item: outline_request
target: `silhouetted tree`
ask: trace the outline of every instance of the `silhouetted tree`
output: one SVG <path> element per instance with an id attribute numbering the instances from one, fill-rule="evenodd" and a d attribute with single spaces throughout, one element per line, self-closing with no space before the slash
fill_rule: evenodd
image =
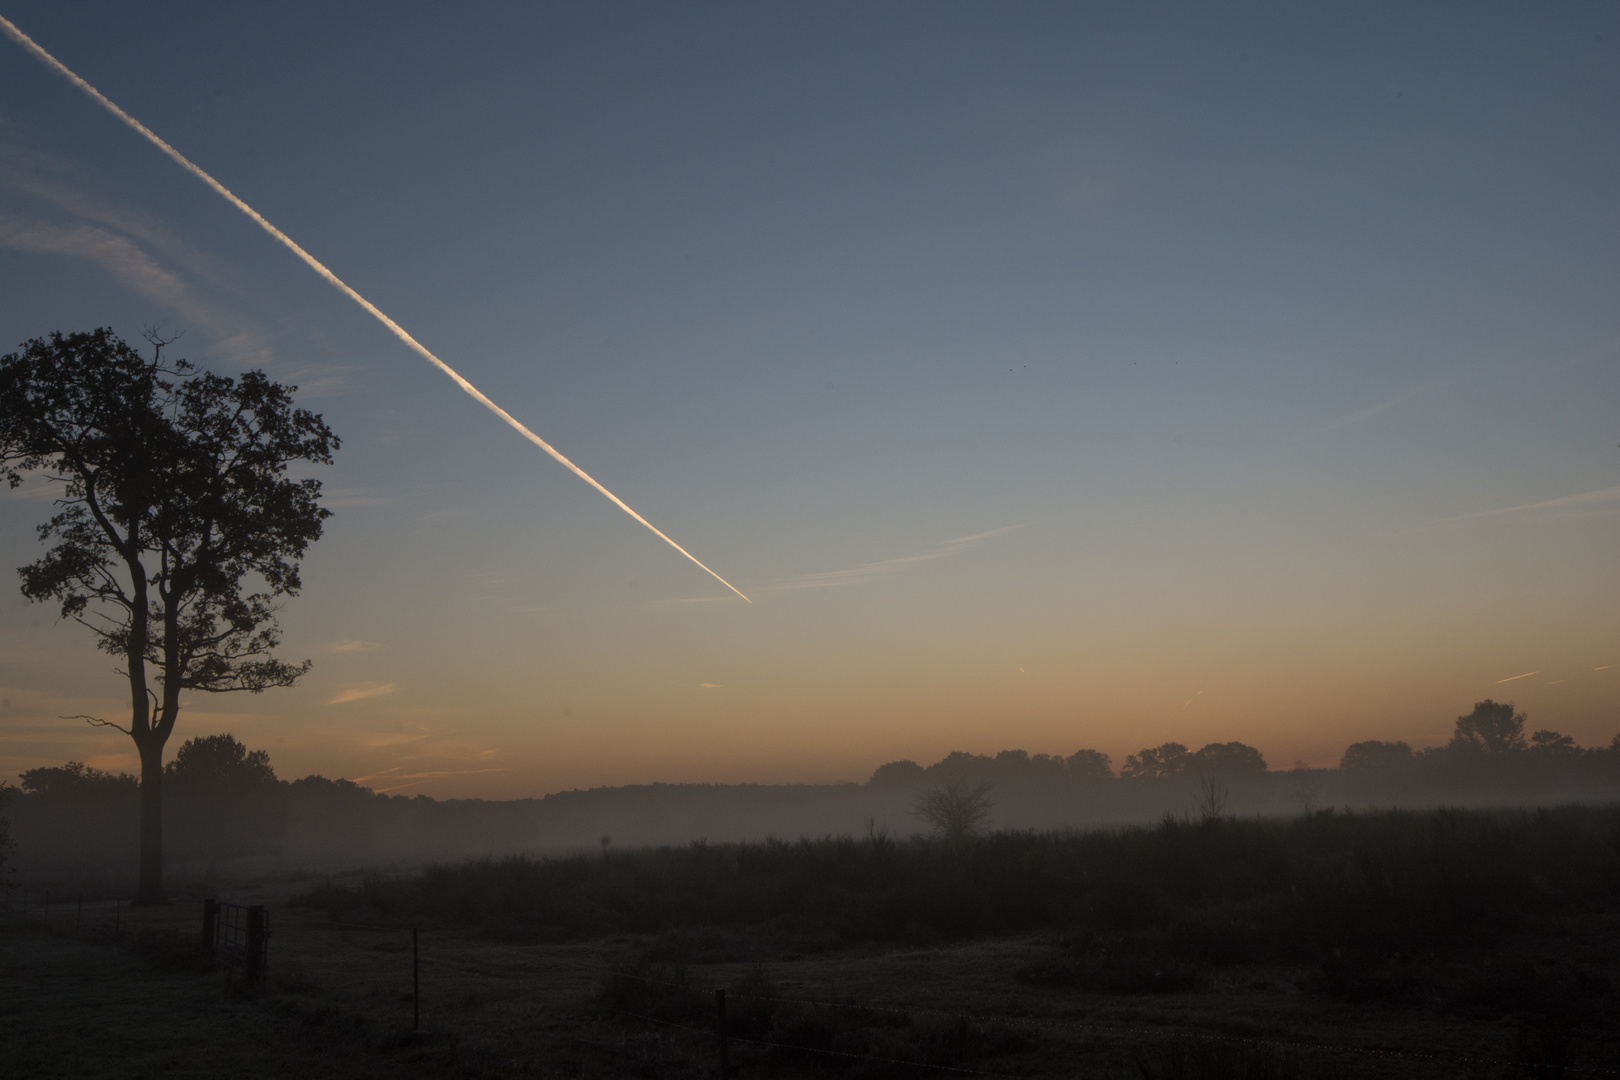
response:
<path id="1" fill-rule="evenodd" d="M 1093 749 L 1082 749 L 1067 758 L 1065 763 L 1070 776 L 1079 780 L 1090 780 L 1113 779 L 1113 774 L 1110 755 Z"/>
<path id="2" fill-rule="evenodd" d="M 1564 754 L 1575 753 L 1580 751 L 1573 738 L 1550 729 L 1540 729 L 1532 734 L 1529 741 L 1531 749 L 1539 753 L 1552 754 Z"/>
<path id="3" fill-rule="evenodd" d="M 886 763 L 875 770 L 868 783 L 871 788 L 903 788 L 914 787 L 922 782 L 925 770 L 915 762 L 908 759 Z"/>
<path id="4" fill-rule="evenodd" d="M 1367 740 L 1350 745 L 1341 757 L 1340 769 L 1349 772 L 1368 772 L 1388 769 L 1411 763 L 1415 759 L 1411 746 L 1403 741 Z"/>
<path id="5" fill-rule="evenodd" d="M 962 844 L 976 835 L 988 820 L 995 803 L 990 797 L 991 783 L 970 784 L 959 780 L 949 780 L 921 794 L 913 811 L 953 844 Z"/>
<path id="6" fill-rule="evenodd" d="M 13 885 L 9 865 L 14 847 L 14 842 L 11 835 L 11 825 L 9 812 L 13 788 L 0 782 L 0 896 L 9 894 Z"/>
<path id="7" fill-rule="evenodd" d="M 160 361 L 164 343 L 154 338 L 150 361 L 106 329 L 28 341 L 21 352 L 0 357 L 0 470 L 13 487 L 36 471 L 60 484 L 57 513 L 39 528 L 41 541 L 55 543 L 40 561 L 20 569 L 26 598 L 59 603 L 62 615 L 90 628 L 100 648 L 122 660 L 131 695 L 130 724 L 83 718 L 130 734 L 141 760 L 139 899 L 163 901 L 163 751 L 179 714 L 181 691 L 257 691 L 293 683 L 309 667 L 273 658 L 280 634 L 274 615 L 277 598 L 299 592 L 298 562 L 330 513 L 318 505 L 320 481 L 286 477 L 289 462 L 328 462 L 339 441 L 317 415 L 292 407 L 292 391 L 254 370 L 235 380 Z M 149 664 L 162 691 L 150 688 Z"/>
<path id="8" fill-rule="evenodd" d="M 1524 713 L 1515 713 L 1513 703 L 1498 703 L 1487 699 L 1476 704 L 1472 712 L 1457 719 L 1454 735 L 1449 745 L 1450 749 L 1495 754 L 1509 753 L 1525 750 L 1527 744 L 1523 733 L 1526 717 Z"/>
<path id="9" fill-rule="evenodd" d="M 1176 742 L 1168 742 L 1155 748 L 1145 748 L 1137 754 L 1129 755 L 1121 769 L 1121 778 L 1134 780 L 1163 779 L 1181 775 L 1186 772 L 1191 763 L 1187 747 Z"/>
<path id="10" fill-rule="evenodd" d="M 207 858 L 211 871 L 216 858 L 268 852 L 284 827 L 285 818 L 282 789 L 264 750 L 250 751 L 229 733 L 191 739 L 183 744 L 165 768 L 166 793 L 176 814 L 170 836 L 186 854 Z"/>
<path id="11" fill-rule="evenodd" d="M 1227 778 L 1261 775 L 1267 771 L 1267 766 L 1262 754 L 1258 749 L 1239 742 L 1234 742 L 1208 744 L 1192 755 L 1190 766 L 1203 774 L 1212 774 Z"/>
<path id="12" fill-rule="evenodd" d="M 19 813 L 19 838 L 31 858 L 43 847 L 84 860 L 107 864 L 120 862 L 130 844 L 138 840 L 137 826 L 140 806 L 140 780 L 126 773 L 110 773 L 72 760 L 63 766 L 34 768 L 20 774 Z"/>
<path id="13" fill-rule="evenodd" d="M 38 767 L 20 774 L 21 787 L 24 792 L 59 806 L 75 805 L 84 806 L 117 806 L 132 802 L 139 790 L 139 779 L 127 773 L 115 774 L 88 766 L 80 762 L 70 761 L 61 767 Z"/>
<path id="14" fill-rule="evenodd" d="M 985 779 L 994 771 L 995 759 L 985 755 L 977 755 L 962 751 L 953 751 L 944 758 L 927 768 L 924 772 L 931 777 L 964 780 L 971 778 Z"/>

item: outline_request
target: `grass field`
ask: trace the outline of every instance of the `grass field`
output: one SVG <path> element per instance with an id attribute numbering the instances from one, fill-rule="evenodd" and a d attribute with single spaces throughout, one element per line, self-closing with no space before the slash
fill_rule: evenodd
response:
<path id="1" fill-rule="evenodd" d="M 822 938 L 767 933 L 746 904 L 733 921 L 669 918 L 656 930 L 491 922 L 504 905 L 476 865 L 393 881 L 344 879 L 288 904 L 303 884 L 265 882 L 224 898 L 271 907 L 270 976 L 255 990 L 198 962 L 199 904 L 123 910 L 115 936 L 110 905 L 55 908 L 47 925 L 37 909 L 0 915 L 0 1076 L 559 1076 L 718 1077 L 715 988 L 727 990 L 729 1057 L 739 1075 L 768 1077 L 1001 1075 L 1023 1077 L 1504 1077 L 1616 1075 L 1620 1070 L 1620 1012 L 1615 995 L 1620 908 L 1601 867 L 1583 865 L 1618 843 L 1611 810 L 1554 819 L 1497 815 L 1450 826 L 1455 834 L 1488 838 L 1470 848 L 1481 861 L 1452 867 L 1465 877 L 1537 835 L 1543 856 L 1572 867 L 1561 897 L 1541 860 L 1530 865 L 1544 892 L 1518 917 L 1409 953 L 1326 945 L 1302 954 L 1277 935 L 1228 954 L 1153 926 L 1126 931 L 1089 909 L 1053 913 L 1043 924 L 1008 932 Z M 689 858 L 681 850 L 615 854 L 600 874 L 656 892 Z M 1155 849 L 1184 864 L 1199 833 L 1166 828 L 1119 841 L 1127 855 Z M 411 926 L 421 927 L 421 1033 L 412 1034 Z M 1229 900 L 1209 891 L 1175 909 L 1140 901 L 1169 922 Z M 603 859 L 531 864 L 525 874 L 556 872 L 575 882 Z M 452 902 L 451 878 L 484 890 L 473 917 Z M 891 863 L 913 875 L 920 861 L 950 870 L 949 854 L 915 851 Z M 689 855 L 693 867 L 725 862 L 740 852 L 716 846 Z M 1385 823 L 1408 836 L 1427 836 L 1422 820 Z M 1221 863 L 1241 865 L 1243 843 L 1229 838 Z M 782 845 L 816 861 L 837 847 Z M 1474 890 L 1509 887 L 1512 873 L 1475 881 Z M 710 881 L 714 910 L 726 909 L 723 885 Z M 1264 847 L 1277 836 L 1239 832 Z M 1189 886 L 1185 876 L 1164 885 L 1172 894 Z"/>

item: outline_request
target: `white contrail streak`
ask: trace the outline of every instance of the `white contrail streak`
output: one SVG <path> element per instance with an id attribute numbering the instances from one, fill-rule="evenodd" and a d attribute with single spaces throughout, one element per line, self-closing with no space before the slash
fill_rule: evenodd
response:
<path id="1" fill-rule="evenodd" d="M 665 534 L 521 422 L 514 418 L 418 341 L 394 321 L 236 195 L 56 59 L 1 15 L 0 30 L 161 150 L 168 157 L 209 186 L 307 264 L 313 270 L 388 328 L 395 336 L 454 381 L 464 391 L 656 535 L 750 604 L 749 598 Z"/>

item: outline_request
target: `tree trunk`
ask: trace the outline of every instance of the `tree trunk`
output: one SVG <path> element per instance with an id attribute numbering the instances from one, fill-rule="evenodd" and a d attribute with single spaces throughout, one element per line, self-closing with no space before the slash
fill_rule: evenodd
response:
<path id="1" fill-rule="evenodd" d="M 164 886 L 162 768 L 162 742 L 149 738 L 137 743 L 141 760 L 139 859 L 139 883 L 137 899 L 139 903 L 167 903 L 167 898 Z"/>

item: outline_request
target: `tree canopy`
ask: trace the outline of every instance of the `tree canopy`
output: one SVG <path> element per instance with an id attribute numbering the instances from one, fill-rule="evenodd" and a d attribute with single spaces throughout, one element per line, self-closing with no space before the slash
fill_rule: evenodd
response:
<path id="1" fill-rule="evenodd" d="M 1454 734 L 1450 745 L 1453 749 L 1493 754 L 1501 754 L 1524 750 L 1528 747 L 1523 730 L 1527 719 L 1524 713 L 1516 712 L 1512 703 L 1499 703 L 1487 699 L 1477 703 L 1469 714 L 1457 718 Z"/>

